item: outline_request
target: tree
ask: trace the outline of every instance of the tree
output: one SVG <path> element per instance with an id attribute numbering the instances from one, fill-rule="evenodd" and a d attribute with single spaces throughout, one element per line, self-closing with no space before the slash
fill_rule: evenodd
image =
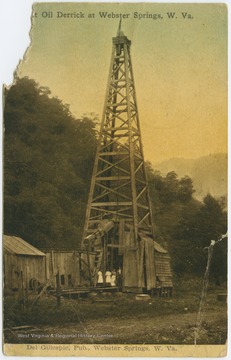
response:
<path id="1" fill-rule="evenodd" d="M 221 234 L 227 233 L 227 215 L 221 205 L 220 201 L 208 194 L 200 205 L 193 208 L 185 208 L 180 221 L 173 234 L 175 250 L 177 253 L 177 258 L 175 262 L 175 270 L 179 272 L 177 259 L 184 259 L 179 261 L 185 265 L 183 267 L 185 272 L 203 275 L 206 267 L 208 253 L 207 250 L 212 240 L 217 241 Z M 217 284 L 226 280 L 227 266 L 227 243 L 225 242 L 215 244 L 211 268 L 211 275 Z"/>
<path id="2" fill-rule="evenodd" d="M 81 235 L 85 215 L 85 211 L 97 140 L 94 120 L 84 117 L 80 119 L 75 119 L 70 112 L 69 107 L 57 98 L 52 97 L 48 88 L 41 87 L 33 80 L 26 78 L 18 78 L 5 95 L 4 124 L 5 129 L 4 144 L 4 232 L 20 236 L 34 245 L 40 247 L 68 247 L 75 248 L 80 245 Z"/>
<path id="3" fill-rule="evenodd" d="M 206 267 L 207 259 L 207 249 L 212 239 L 216 240 L 222 234 L 226 233 L 227 223 L 227 212 L 224 210 L 226 202 L 222 199 L 216 199 L 208 194 L 204 199 L 202 203 L 193 198 L 193 183 L 190 177 L 186 176 L 179 179 L 175 172 L 170 172 L 164 177 L 158 172 L 152 169 L 151 164 L 147 164 L 147 168 L 153 211 L 153 218 L 157 240 L 167 247 L 171 255 L 173 271 L 180 275 L 187 273 L 203 276 Z M 217 243 L 214 249 L 213 258 L 211 264 L 211 275 L 215 282 L 218 284 L 226 279 L 227 269 L 227 242 L 225 241 Z"/>
<path id="4" fill-rule="evenodd" d="M 227 231 L 227 213 L 223 209 L 220 201 L 208 194 L 203 201 L 203 205 L 198 213 L 196 220 L 198 225 L 195 231 L 197 237 L 197 241 L 202 247 L 206 247 L 210 245 L 211 240 L 217 241 L 221 234 L 225 234 Z M 214 247 L 213 258 L 211 264 L 211 274 L 215 281 L 217 285 L 226 280 L 227 272 L 227 241 L 225 240 L 221 243 L 217 243 Z"/>
<path id="5" fill-rule="evenodd" d="M 193 188 L 193 184 L 192 179 L 188 176 L 184 176 L 179 180 L 178 197 L 180 201 L 185 202 L 189 201 L 192 197 L 192 196 L 195 191 Z"/>

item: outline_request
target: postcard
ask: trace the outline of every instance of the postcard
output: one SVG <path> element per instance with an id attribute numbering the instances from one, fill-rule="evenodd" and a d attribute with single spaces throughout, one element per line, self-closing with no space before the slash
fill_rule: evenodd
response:
<path id="1" fill-rule="evenodd" d="M 4 279 L 3 348 L 5 355 L 16 356 L 161 357 L 224 357 L 227 353 L 227 106 L 227 5 L 220 3 L 117 3 L 45 2 L 33 4 L 31 16 L 30 44 L 15 70 L 13 84 L 4 86 L 4 215 L 3 260 Z"/>

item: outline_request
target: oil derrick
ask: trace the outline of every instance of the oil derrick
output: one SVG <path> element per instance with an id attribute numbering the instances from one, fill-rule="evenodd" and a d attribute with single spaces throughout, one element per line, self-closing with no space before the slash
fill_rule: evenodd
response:
<path id="1" fill-rule="evenodd" d="M 112 40 L 112 52 L 109 75 L 98 143 L 88 201 L 83 237 L 83 245 L 87 248 L 89 268 L 91 278 L 95 277 L 99 268 L 104 272 L 110 269 L 121 267 L 123 271 L 123 287 L 140 291 L 144 288 L 153 289 L 156 285 L 156 275 L 154 253 L 154 240 L 152 217 L 141 137 L 138 111 L 130 50 L 131 41 L 121 32 L 121 22 L 116 36 Z M 92 259 L 91 251 L 93 255 L 96 251 L 96 258 Z"/>

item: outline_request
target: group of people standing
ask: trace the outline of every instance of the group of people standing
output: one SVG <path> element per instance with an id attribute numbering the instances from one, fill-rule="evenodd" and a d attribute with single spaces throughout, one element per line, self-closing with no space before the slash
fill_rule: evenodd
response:
<path id="1" fill-rule="evenodd" d="M 98 271 L 97 282 L 97 286 L 104 286 L 105 283 L 105 286 L 119 286 L 119 288 L 122 284 L 121 269 L 120 267 L 117 271 L 114 269 L 111 271 L 107 270 L 104 276 L 101 270 Z"/>

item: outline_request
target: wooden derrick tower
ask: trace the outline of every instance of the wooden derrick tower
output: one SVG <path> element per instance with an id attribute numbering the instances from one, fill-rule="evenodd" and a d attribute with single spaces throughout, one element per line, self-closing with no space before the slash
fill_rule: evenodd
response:
<path id="1" fill-rule="evenodd" d="M 152 217 L 143 152 L 133 73 L 130 51 L 131 41 L 121 32 L 121 22 L 116 36 L 112 40 L 112 53 L 105 102 L 102 117 L 101 126 L 87 208 L 83 237 L 83 244 L 88 250 L 88 261 L 90 269 L 90 275 L 93 279 L 99 269 L 103 271 L 115 269 L 121 266 L 123 274 L 123 289 L 133 289 L 140 292 L 145 288 L 152 289 L 156 287 L 156 280 L 154 240 Z M 89 254 L 97 251 L 97 258 L 93 259 Z"/>

